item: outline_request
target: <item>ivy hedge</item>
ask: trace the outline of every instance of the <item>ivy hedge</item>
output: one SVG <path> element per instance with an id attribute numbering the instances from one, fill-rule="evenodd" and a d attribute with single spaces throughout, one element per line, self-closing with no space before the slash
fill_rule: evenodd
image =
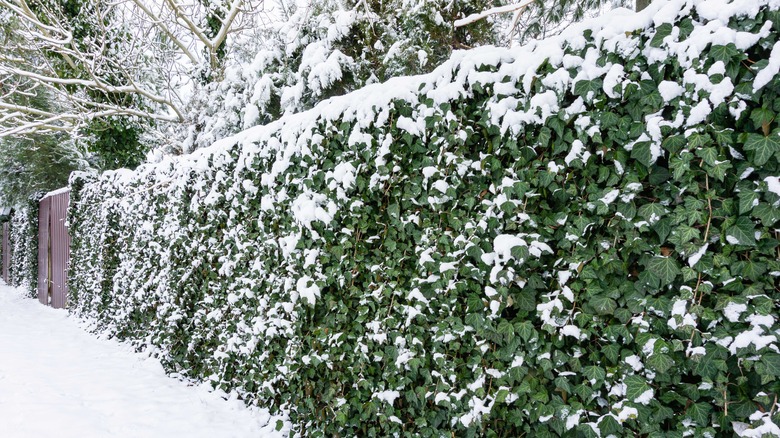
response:
<path id="1" fill-rule="evenodd" d="M 19 206 L 9 219 L 9 244 L 11 256 L 9 267 L 9 284 L 27 291 L 29 297 L 37 297 L 38 271 L 38 221 L 39 201 L 43 194 L 35 193 L 27 201 L 25 205 Z"/>
<path id="2" fill-rule="evenodd" d="M 71 235 L 70 310 L 101 330 L 156 354 L 171 373 L 205 381 L 255 403 L 288 413 L 296 433 L 306 436 L 756 436 L 779 433 L 780 353 L 778 346 L 780 167 L 779 2 L 772 0 L 678 0 L 655 3 L 639 15 L 618 11 L 575 28 L 563 36 L 513 50 L 487 49 L 459 53 L 431 74 L 376 85 L 225 140 L 196 154 L 126 171 L 71 177 Z"/>

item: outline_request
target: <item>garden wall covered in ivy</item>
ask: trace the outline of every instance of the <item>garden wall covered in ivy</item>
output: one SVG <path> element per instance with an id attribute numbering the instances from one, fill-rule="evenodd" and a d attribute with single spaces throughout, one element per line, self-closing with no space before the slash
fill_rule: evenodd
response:
<path id="1" fill-rule="evenodd" d="M 36 193 L 28 199 L 25 205 L 19 207 L 9 218 L 9 251 L 11 255 L 9 266 L 9 284 L 22 289 L 31 297 L 37 297 L 38 273 L 38 219 L 39 201 L 42 194 Z"/>
<path id="2" fill-rule="evenodd" d="M 128 171 L 72 177 L 70 311 L 91 321 L 96 330 L 127 340 L 159 357 L 171 372 L 235 392 L 247 401 L 286 412 L 299 434 L 321 436 L 665 436 L 779 433 L 777 396 L 780 392 L 778 220 L 780 216 L 779 141 L 780 2 L 773 0 L 676 0 L 656 3 L 640 14 L 617 11 L 569 30 L 564 36 L 514 49 L 481 49 L 460 53 L 429 75 L 398 79 L 324 102 L 313 110 L 252 129 L 195 154 Z"/>

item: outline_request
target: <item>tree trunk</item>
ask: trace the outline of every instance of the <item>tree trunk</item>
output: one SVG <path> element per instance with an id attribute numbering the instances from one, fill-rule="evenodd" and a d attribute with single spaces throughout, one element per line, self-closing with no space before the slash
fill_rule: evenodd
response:
<path id="1" fill-rule="evenodd" d="M 642 10 L 644 9 L 650 4 L 651 0 L 636 0 L 636 5 L 635 9 L 637 12 Z"/>

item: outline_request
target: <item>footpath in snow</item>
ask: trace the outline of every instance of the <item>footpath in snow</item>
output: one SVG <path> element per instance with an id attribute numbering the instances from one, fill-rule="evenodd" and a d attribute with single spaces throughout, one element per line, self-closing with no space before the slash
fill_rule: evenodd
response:
<path id="1" fill-rule="evenodd" d="M 66 438 L 181 437 L 195 438 L 252 437 L 284 437 L 287 433 L 274 431 L 278 419 L 261 410 L 247 408 L 238 400 L 226 400 L 203 387 L 191 386 L 165 375 L 159 362 L 135 353 L 127 346 L 111 340 L 100 339 L 84 331 L 67 312 L 42 306 L 35 300 L 24 297 L 20 290 L 6 286 L 0 279 L 0 436 L 7 438 L 27 438 L 50 437 Z"/>

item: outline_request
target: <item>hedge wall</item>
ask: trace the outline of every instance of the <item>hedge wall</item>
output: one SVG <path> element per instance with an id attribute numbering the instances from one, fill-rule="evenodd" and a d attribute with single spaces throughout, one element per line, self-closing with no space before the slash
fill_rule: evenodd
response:
<path id="1" fill-rule="evenodd" d="M 17 208 L 10 221 L 10 231 L 9 242 L 11 257 L 9 268 L 9 284 L 27 291 L 29 297 L 37 297 L 38 271 L 38 219 L 39 201 L 43 194 L 38 193 L 30 197 L 26 205 Z"/>
<path id="2" fill-rule="evenodd" d="M 323 103 L 314 110 L 249 130 L 193 155 L 138 169 L 72 178 L 71 231 L 73 235 L 70 311 L 92 321 L 97 329 L 153 351 L 170 371 L 236 392 L 247 401 L 287 412 L 298 434 L 316 436 L 699 436 L 780 434 L 777 397 L 780 392 L 778 220 L 780 216 L 780 128 L 777 123 L 780 57 L 778 0 L 675 0 L 656 3 L 639 15 L 619 11 L 577 27 L 560 37 L 513 50 L 485 49 L 460 53 L 430 75 L 398 79 Z"/>

